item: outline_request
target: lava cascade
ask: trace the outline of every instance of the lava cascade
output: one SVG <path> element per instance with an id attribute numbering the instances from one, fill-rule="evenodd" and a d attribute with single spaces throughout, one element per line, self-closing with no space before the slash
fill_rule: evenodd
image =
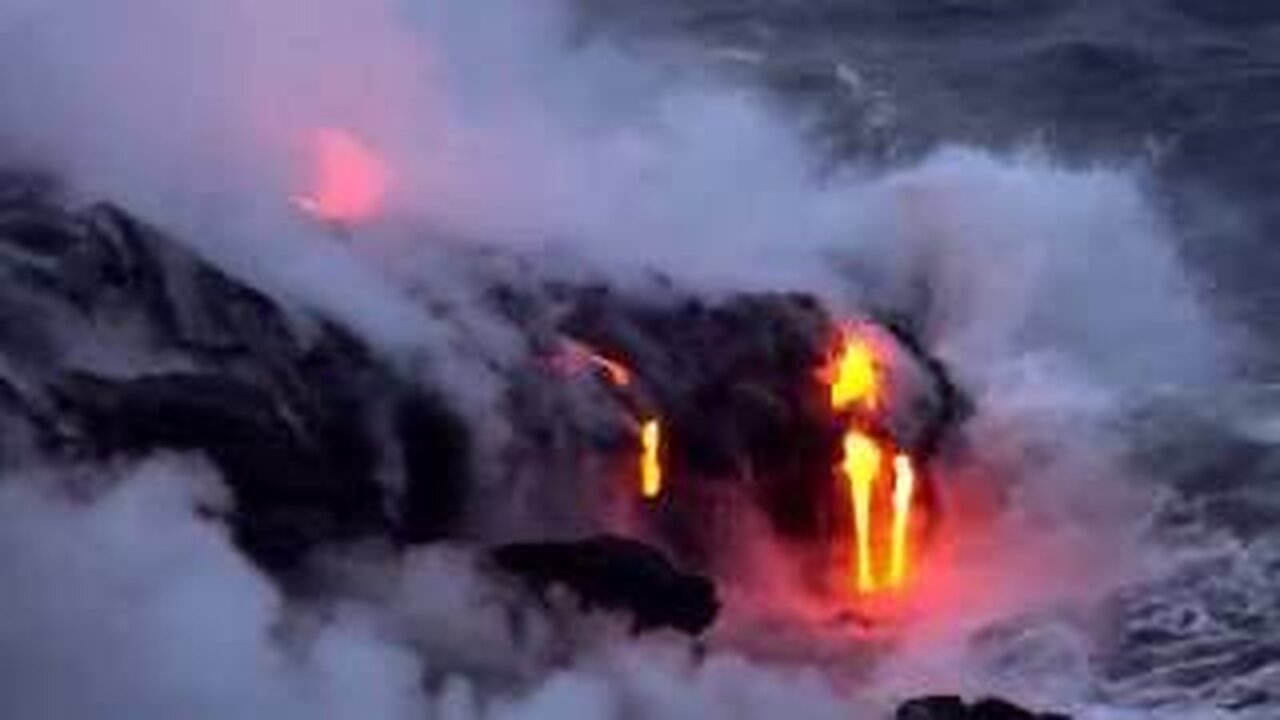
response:
<path id="1" fill-rule="evenodd" d="M 875 346 L 856 331 L 844 333 L 839 350 L 824 376 L 828 384 L 830 406 L 845 422 L 838 473 L 845 484 L 849 500 L 852 531 L 850 540 L 852 564 L 851 585 L 858 595 L 902 588 L 909 580 L 911 572 L 911 532 L 917 485 L 916 469 L 910 455 L 893 447 L 893 442 L 875 432 L 876 414 L 881 410 L 884 387 L 882 364 Z"/>

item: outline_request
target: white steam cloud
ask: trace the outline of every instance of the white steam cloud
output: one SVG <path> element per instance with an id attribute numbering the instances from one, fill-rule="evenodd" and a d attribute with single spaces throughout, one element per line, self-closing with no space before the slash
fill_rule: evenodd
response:
<path id="1" fill-rule="evenodd" d="M 318 613 L 294 610 L 194 508 L 219 504 L 217 478 L 184 462 L 164 458 L 130 470 L 116 489 L 78 501 L 38 491 L 40 477 L 4 477 L 0 490 L 0 714 L 14 720 L 101 718 L 539 718 L 874 717 L 886 695 L 993 685 L 1063 702 L 1078 690 L 996 677 L 974 661 L 967 644 L 973 631 L 1006 617 L 1033 615 L 1100 591 L 1142 559 L 1125 521 L 1145 500 L 1119 472 L 1102 424 L 1128 395 L 1210 383 L 1226 362 L 1215 330 L 1131 170 L 1065 170 L 1037 157 L 1001 158 L 950 150 L 905 170 L 823 173 L 796 128 L 765 97 L 654 57 L 644 62 L 598 40 L 571 42 L 573 17 L 561 3 L 494 0 L 7 0 L 0 13 L 0 163 L 49 167 L 85 196 L 117 199 L 259 287 L 348 323 L 391 353 L 446 355 L 452 330 L 435 322 L 403 284 L 450 287 L 436 263 L 456 243 L 482 242 L 531 254 L 563 250 L 626 283 L 653 269 L 711 293 L 734 289 L 807 289 L 849 313 L 876 303 L 919 311 L 932 344 L 974 392 L 980 409 L 971 436 L 1000 439 L 977 450 L 975 466 L 1005 472 L 1020 512 L 995 521 L 956 553 L 933 614 L 871 686 L 842 687 L 843 667 L 770 666 L 745 658 L 728 642 L 703 659 L 673 638 L 629 644 L 610 634 L 527 676 L 530 651 L 493 628 L 466 592 L 495 593 L 466 561 L 433 554 L 406 561 L 395 589 Z M 343 127 L 377 150 L 390 167 L 390 193 L 383 218 L 341 244 L 289 202 L 305 181 L 307 133 L 319 127 Z"/>

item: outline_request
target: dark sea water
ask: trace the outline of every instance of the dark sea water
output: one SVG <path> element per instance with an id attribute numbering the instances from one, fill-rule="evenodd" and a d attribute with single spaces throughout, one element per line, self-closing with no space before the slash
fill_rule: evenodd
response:
<path id="1" fill-rule="evenodd" d="M 960 144 L 1004 151 L 1032 148 L 1068 165 L 1134 166 L 1175 231 L 1180 252 L 1225 324 L 1248 338 L 1229 384 L 1192 411 L 1151 409 L 1129 435 L 1135 462 L 1169 497 L 1151 531 L 1171 559 L 1167 573 L 1118 592 L 1108 605 L 1112 634 L 1090 657 L 1089 692 L 1102 702 L 1160 716 L 1276 718 L 1280 716 L 1280 428 L 1274 383 L 1280 370 L 1280 253 L 1274 250 L 1280 218 L 1280 3 L 1256 0 L 902 0 L 595 1 L 584 3 L 589 24 L 626 37 L 693 38 L 715 63 L 775 92 L 790 107 L 811 120 L 816 142 L 827 144 L 832 158 L 900 165 L 939 147 Z"/>

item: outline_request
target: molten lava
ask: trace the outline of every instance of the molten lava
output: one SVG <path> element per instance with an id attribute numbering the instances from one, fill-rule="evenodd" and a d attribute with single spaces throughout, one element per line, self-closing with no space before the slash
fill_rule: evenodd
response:
<path id="1" fill-rule="evenodd" d="M 874 439 L 855 429 L 846 433 L 843 444 L 843 456 L 841 467 L 848 483 L 854 521 L 854 557 L 855 563 L 856 589 L 861 592 L 872 592 L 878 585 L 873 571 L 872 504 L 876 480 L 881 475 L 882 455 L 880 447 Z"/>
<path id="2" fill-rule="evenodd" d="M 632 380 L 632 373 L 627 366 L 597 351 L 583 343 L 566 339 L 563 354 L 557 359 L 561 367 L 570 372 L 577 372 L 586 367 L 593 366 L 602 371 L 612 384 L 618 387 L 628 387 Z"/>
<path id="3" fill-rule="evenodd" d="M 595 353 L 590 353 L 588 356 L 589 361 L 604 371 L 614 385 L 621 387 L 629 386 L 631 382 L 631 373 L 625 366 L 602 355 Z"/>
<path id="4" fill-rule="evenodd" d="M 629 388 L 633 379 L 632 371 L 624 364 L 601 353 L 584 343 L 566 338 L 563 344 L 563 349 L 552 358 L 553 366 L 564 372 L 577 373 L 591 367 L 598 369 L 617 388 Z M 641 496 L 647 500 L 656 500 L 663 492 L 664 472 L 662 464 L 662 428 L 658 419 L 650 417 L 641 422 L 641 450 L 638 463 Z"/>
<path id="5" fill-rule="evenodd" d="M 830 398 L 833 409 L 841 411 L 857 407 L 873 409 L 877 406 L 881 391 L 876 354 L 869 342 L 852 333 L 847 333 L 839 354 L 828 372 L 830 376 Z"/>
<path id="6" fill-rule="evenodd" d="M 898 454 L 894 460 L 894 483 L 892 501 L 893 514 L 892 518 L 889 573 L 887 582 L 890 587 L 900 587 L 906 580 L 909 569 L 909 536 L 912 506 L 914 499 L 916 480 L 914 467 L 910 457 L 905 454 Z"/>
<path id="7" fill-rule="evenodd" d="M 652 500 L 660 496 L 663 485 L 663 470 L 661 462 L 661 452 L 662 440 L 660 423 L 655 419 L 649 419 L 643 423 L 641 434 L 642 451 L 640 467 L 641 493 L 644 498 Z"/>
<path id="8" fill-rule="evenodd" d="M 829 383 L 830 404 L 834 411 L 845 413 L 847 426 L 843 438 L 839 471 L 847 488 L 852 520 L 852 586 L 857 593 L 864 594 L 901 588 L 907 581 L 910 573 L 910 540 L 917 481 L 914 463 L 908 454 L 894 452 L 889 441 L 880 439 L 863 427 L 868 417 L 863 413 L 878 410 L 883 385 L 878 358 L 870 341 L 847 332 L 837 358 L 824 375 Z M 892 455 L 892 487 L 886 485 L 886 458 Z"/>
<path id="9" fill-rule="evenodd" d="M 370 219 L 380 211 L 387 190 L 388 174 L 385 163 L 371 148 L 355 135 L 343 129 L 325 128 L 313 131 L 309 139 L 312 167 L 308 191 L 295 198 L 296 205 L 304 211 L 322 221 L 343 224 L 352 224 Z"/>

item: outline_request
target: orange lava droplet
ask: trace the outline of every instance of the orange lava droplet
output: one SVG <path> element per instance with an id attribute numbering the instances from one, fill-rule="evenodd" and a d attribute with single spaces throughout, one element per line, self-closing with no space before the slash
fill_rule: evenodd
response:
<path id="1" fill-rule="evenodd" d="M 660 496 L 663 488 L 663 470 L 660 457 L 662 440 L 660 423 L 655 419 L 650 419 L 643 423 L 641 434 L 642 449 L 640 469 L 641 483 L 641 493 L 644 498 L 652 500 Z"/>
<path id="2" fill-rule="evenodd" d="M 629 387 L 632 381 L 632 372 L 626 365 L 603 354 L 583 343 L 569 339 L 565 339 L 562 351 L 553 360 L 555 366 L 567 373 L 576 373 L 584 371 L 587 366 L 593 366 L 601 370 L 613 385 L 620 387 Z"/>
<path id="3" fill-rule="evenodd" d="M 620 387 L 626 387 L 630 385 L 631 381 L 631 373 L 625 366 L 604 356 L 592 353 L 589 357 L 592 363 L 601 368 L 608 376 L 613 384 Z"/>
<path id="4" fill-rule="evenodd" d="M 322 221 L 344 224 L 358 223 L 374 217 L 381 209 L 388 187 L 388 172 L 384 161 L 364 142 L 349 131 L 332 128 L 324 128 L 313 131 L 309 139 L 312 158 L 312 174 L 309 178 L 309 191 L 295 198 L 296 205 L 304 211 Z"/>
<path id="5" fill-rule="evenodd" d="M 868 341 L 852 333 L 847 333 L 839 352 L 828 372 L 830 376 L 830 402 L 834 410 L 845 410 L 858 406 L 873 410 L 879 402 L 880 382 L 876 353 Z"/>
<path id="6" fill-rule="evenodd" d="M 873 566 L 872 521 L 872 500 L 882 461 L 882 452 L 876 441 L 869 436 L 852 428 L 844 437 L 841 470 L 848 484 L 854 522 L 854 573 L 856 590 L 863 593 L 872 592 L 878 588 Z"/>
<path id="7" fill-rule="evenodd" d="M 631 382 L 631 372 L 625 365 L 585 346 L 579 345 L 585 356 L 586 360 L 602 370 L 609 378 L 612 383 L 619 387 L 628 387 Z"/>
<path id="8" fill-rule="evenodd" d="M 888 586 L 896 588 L 902 586 L 907 579 L 909 568 L 909 534 L 916 483 L 915 469 L 910 457 L 905 454 L 898 454 L 894 460 L 893 515 L 891 533 L 890 560 Z"/>

